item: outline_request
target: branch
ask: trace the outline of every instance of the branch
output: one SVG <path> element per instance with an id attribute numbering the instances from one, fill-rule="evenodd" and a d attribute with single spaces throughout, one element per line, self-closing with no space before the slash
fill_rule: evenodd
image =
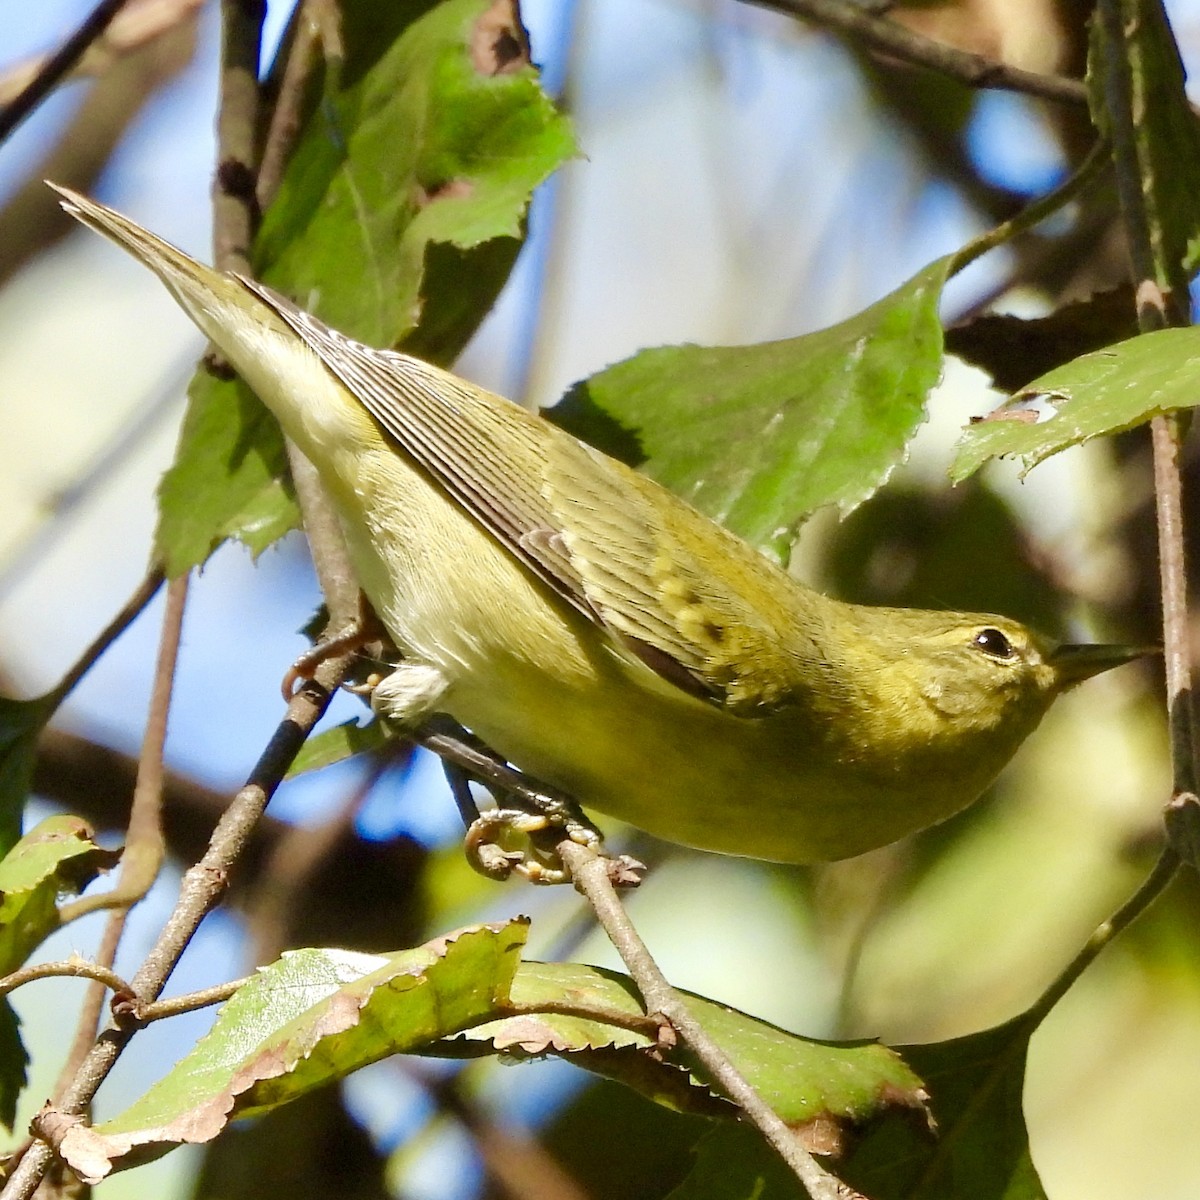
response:
<path id="1" fill-rule="evenodd" d="M 1068 77 L 1031 72 L 927 38 L 886 17 L 873 14 L 851 0 L 747 0 L 747 2 L 804 19 L 814 24 L 843 34 L 869 49 L 915 65 L 934 70 L 973 88 L 1014 91 L 1049 100 L 1081 105 L 1088 101 L 1084 81 Z"/>
<path id="2" fill-rule="evenodd" d="M 343 53 L 339 26 L 340 15 L 330 0 L 303 0 L 294 13 L 288 32 L 289 43 L 281 70 L 277 59 L 267 83 L 268 89 L 278 88 L 271 115 L 257 181 L 257 198 L 260 208 L 265 211 L 277 192 L 292 148 L 299 133 L 304 113 L 303 107 L 310 75 L 317 61 L 318 48 L 323 52 L 327 68 L 339 69 Z"/>
<path id="3" fill-rule="evenodd" d="M 146 895 L 161 868 L 165 853 L 161 815 L 165 773 L 163 757 L 189 581 L 185 576 L 171 581 L 168 586 L 149 710 L 141 750 L 120 872 L 116 886 L 108 892 L 85 897 L 63 909 L 63 921 L 71 920 L 96 909 L 109 908 L 125 910 L 114 916 L 113 956 L 123 925 L 125 912 Z"/>
<path id="4" fill-rule="evenodd" d="M 114 1017 L 119 1024 L 134 1022 L 139 1027 L 167 1018 L 198 1010 L 227 1000 L 250 981 L 251 977 L 245 977 L 167 999 L 143 1004 L 134 999 L 127 1001 L 119 998 L 114 1001 Z"/>
<path id="5" fill-rule="evenodd" d="M 1181 263 L 1173 260 L 1146 200 L 1161 186 L 1152 166 L 1139 155 L 1137 123 L 1145 118 L 1139 102 L 1135 115 L 1135 85 L 1130 46 L 1140 27 L 1138 15 L 1127 12 L 1124 0 L 1099 0 L 1096 19 L 1102 23 L 1103 35 L 1105 109 L 1111 126 L 1118 193 L 1129 246 L 1139 328 L 1142 332 L 1189 324 L 1188 282 Z M 1198 789 L 1193 734 L 1193 718 L 1180 459 L 1182 432 L 1179 414 L 1164 414 L 1151 419 L 1151 429 L 1162 598 L 1168 716 L 1171 741 L 1174 797 L 1194 796 Z M 1189 807 L 1178 811 L 1186 818 Z"/>
<path id="6" fill-rule="evenodd" d="M 585 897 L 625 964 L 640 993 L 649 1014 L 662 1016 L 726 1095 L 762 1133 L 815 1200 L 865 1200 L 858 1193 L 826 1171 L 802 1145 L 795 1134 L 754 1089 L 694 1016 L 663 974 L 626 914 L 611 879 L 609 862 L 593 850 L 564 837 L 555 848 L 571 875 L 576 889 Z"/>
<path id="7" fill-rule="evenodd" d="M 185 874 L 176 906 L 152 950 L 129 984 L 134 995 L 141 1002 L 155 1001 L 202 920 L 224 893 L 229 874 L 265 806 L 305 737 L 327 705 L 329 692 L 313 686 L 295 697 L 288 707 L 288 715 L 252 774 L 215 829 L 207 853 Z M 227 163 L 252 163 L 256 147 L 257 67 L 265 6 L 262 0 L 223 0 L 221 107 L 218 120 L 218 177 L 223 187 L 214 200 L 214 243 L 219 266 L 242 265 L 254 221 L 253 188 L 230 192 Z M 154 714 L 148 726 L 135 797 L 141 792 L 133 817 L 144 828 L 157 822 L 156 810 L 162 787 L 161 752 L 174 658 L 187 586 L 185 578 L 172 582 L 156 681 Z M 74 1116 L 84 1112 L 136 1029 L 115 1023 L 91 1048 L 62 1092 L 57 1111 Z M 26 1151 L 1 1195 L 7 1200 L 28 1200 L 36 1190 L 54 1155 L 48 1143 L 39 1139 Z M 106 930 L 106 950 L 115 951 L 123 920 L 117 917 Z M 157 770 L 147 765 L 159 759 Z M 326 669 L 336 670 L 336 659 Z M 157 838 L 161 858 L 161 831 Z"/>
<path id="8" fill-rule="evenodd" d="M 106 969 L 114 964 L 129 910 L 146 895 L 160 872 L 165 855 L 162 816 L 165 771 L 163 758 L 188 586 L 186 576 L 168 584 L 149 710 L 139 758 L 121 868 L 115 887 L 106 892 L 83 898 L 62 908 L 59 916 L 64 924 L 97 909 L 114 909 L 105 926 L 96 954 L 97 962 Z M 64 1095 L 85 1061 L 100 1025 L 105 982 L 99 980 L 87 993 L 80 1011 L 71 1049 L 63 1065 L 53 1095 Z"/>
<path id="9" fill-rule="evenodd" d="M 125 604 L 85 650 L 78 660 L 72 665 L 54 690 L 57 702 L 61 703 L 94 664 L 141 613 L 153 598 L 164 581 L 162 570 L 154 569 L 145 577 Z"/>
<path id="10" fill-rule="evenodd" d="M 130 992 L 128 983 L 105 965 L 74 956 L 66 960 L 41 963 L 25 967 L 0 978 L 0 996 L 5 996 L 26 984 L 39 979 L 64 977 L 88 979 L 99 983 L 116 994 L 124 994 Z"/>
<path id="11" fill-rule="evenodd" d="M 1094 144 L 1085 159 L 1070 176 L 1050 192 L 1029 204 L 1013 217 L 969 242 L 955 254 L 950 274 L 956 274 L 985 254 L 1027 232 L 1065 207 L 1095 185 L 1109 165 L 1111 148 L 1106 138 L 1099 138 Z"/>
<path id="12" fill-rule="evenodd" d="M 97 6 L 66 41 L 41 67 L 36 75 L 26 86 L 0 113 L 0 144 L 4 141 L 33 110 L 76 65 L 92 43 L 100 38 L 127 0 L 101 0 Z"/>
<path id="13" fill-rule="evenodd" d="M 326 709 L 332 692 L 349 666 L 348 658 L 326 660 L 317 670 L 315 679 L 292 698 L 285 716 L 242 789 L 235 796 L 214 831 L 205 855 L 185 873 L 176 905 L 147 958 L 129 982 L 131 991 L 142 1001 L 155 1001 L 200 923 L 224 895 L 232 868 L 253 832 L 255 825 L 306 737 Z M 134 1033 L 136 1028 L 113 1026 L 94 1045 L 56 1109 L 73 1116 L 85 1110 Z M 1 1193 L 0 1200 L 30 1200 L 54 1155 L 47 1142 L 38 1140 L 29 1148 Z"/>

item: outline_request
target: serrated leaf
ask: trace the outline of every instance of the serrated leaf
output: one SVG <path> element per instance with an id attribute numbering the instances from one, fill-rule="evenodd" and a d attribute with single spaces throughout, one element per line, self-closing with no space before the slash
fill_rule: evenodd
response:
<path id="1" fill-rule="evenodd" d="M 35 948 L 61 924 L 56 900 L 63 893 L 80 891 L 100 871 L 111 867 L 119 855 L 95 846 L 87 823 L 73 816 L 59 815 L 42 821 L 0 859 L 0 975 L 6 975 L 22 966 Z M 20 1036 L 18 1018 L 6 998 L 0 1001 L 0 1121 L 11 1130 L 18 1098 L 26 1082 L 27 1055 Z"/>
<path id="2" fill-rule="evenodd" d="M 114 866 L 119 854 L 94 845 L 91 828 L 79 818 L 67 814 L 46 818 L 22 838 L 0 861 L 0 975 L 7 974 L 22 965 L 40 942 L 60 925 L 56 901 L 60 894 L 82 890 L 99 872 Z"/>
<path id="3" fill-rule="evenodd" d="M 702 1081 L 702 1073 L 681 1047 L 665 1064 L 645 1054 L 656 1046 L 649 1033 L 587 1014 L 608 1011 L 635 1020 L 644 1014 L 631 980 L 620 973 L 575 963 L 521 963 L 513 983 L 512 1002 L 526 1010 L 570 1006 L 579 1012 L 526 1011 L 463 1031 L 451 1044 L 486 1042 L 491 1048 L 515 1055 L 556 1054 L 636 1088 L 658 1102 L 689 1111 L 732 1112 Z M 695 995 L 686 994 L 693 1013 L 775 1111 L 790 1124 L 831 1138 L 898 1108 L 923 1115 L 924 1095 L 921 1081 L 896 1053 L 875 1042 L 833 1043 L 801 1037 L 766 1022 Z"/>
<path id="4" fill-rule="evenodd" d="M 1022 461 L 1022 474 L 1049 456 L 1095 437 L 1125 431 L 1145 422 L 1159 413 L 1193 407 L 1200 401 L 1195 384 L 1197 363 L 1200 359 L 1200 331 L 1195 328 L 1171 328 L 1148 333 L 1083 356 L 1039 378 L 985 417 L 967 427 L 957 445 L 949 475 L 956 483 L 970 476 L 992 457 L 1016 456 Z"/>
<path id="5" fill-rule="evenodd" d="M 1045 1200 L 1045 1195 L 1031 1160 L 1022 1104 L 1026 1055 L 1033 1024 L 1025 1013 L 1001 1026 L 945 1042 L 900 1048 L 900 1053 L 927 1082 L 939 1134 L 936 1140 L 921 1137 L 899 1123 L 888 1123 L 869 1133 L 845 1166 L 844 1177 L 874 1200 Z"/>
<path id="6" fill-rule="evenodd" d="M 373 345 L 405 348 L 443 363 L 451 360 L 468 340 L 505 282 L 522 240 L 524 219 L 532 190 L 576 151 L 569 125 L 539 88 L 535 71 L 522 56 L 496 58 L 495 45 L 519 46 L 520 38 L 484 0 L 448 0 L 410 22 L 381 55 L 378 41 L 355 31 L 340 71 L 327 73 L 324 93 L 312 107 L 274 203 L 265 216 L 253 256 L 259 276 L 345 332 Z M 202 562 L 221 540 L 236 537 L 257 553 L 298 522 L 295 506 L 284 479 L 284 454 L 279 429 L 239 383 L 200 374 L 193 386 L 177 459 L 161 484 L 157 552 L 172 576 Z"/>
<path id="7" fill-rule="evenodd" d="M 469 260 L 439 264 L 455 277 L 458 327 L 441 333 L 442 359 L 454 356 L 474 329 L 504 279 L 523 234 L 523 221 L 531 191 L 576 151 L 569 125 L 539 88 L 536 72 L 524 57 L 509 59 L 497 75 L 480 62 L 481 42 L 499 36 L 487 18 L 495 15 L 487 0 L 449 0 L 414 22 L 360 82 L 346 90 L 328 92 L 302 137 L 256 245 L 256 261 L 266 281 L 296 297 L 330 324 L 373 345 L 396 346 L 431 315 L 423 311 L 422 271 L 431 245 L 469 250 L 498 238 L 509 240 L 507 261 L 491 264 L 487 281 L 475 277 Z M 463 311 L 463 289 L 476 300 L 476 312 Z M 423 354 L 434 354 L 422 337 Z"/>
<path id="8" fill-rule="evenodd" d="M 517 964 L 526 926 L 519 920 L 503 926 L 475 926 L 413 950 L 384 957 L 311 950 L 292 952 L 259 974 L 224 1006 L 212 1030 L 166 1077 L 120 1116 L 93 1129 L 80 1125 L 69 1132 L 61 1150 L 75 1171 L 96 1180 L 134 1154 L 137 1160 L 176 1143 L 209 1141 L 232 1117 L 260 1113 L 388 1055 L 401 1052 L 442 1054 L 495 1053 L 534 1055 L 556 1052 L 639 1088 L 665 1103 L 713 1113 L 730 1107 L 696 1080 L 697 1070 L 680 1051 L 667 1063 L 646 1033 L 626 1025 L 642 1018 L 630 981 L 615 973 L 573 964 Z M 874 1043 L 838 1044 L 813 1042 L 700 998 L 692 998 L 695 1013 L 777 1111 L 798 1128 L 830 1137 L 895 1110 L 924 1115 L 922 1082 L 895 1053 Z M 567 1004 L 572 1012 L 533 1011 Z"/>
<path id="9" fill-rule="evenodd" d="M 202 367 L 189 385 L 187 407 L 175 461 L 162 478 L 158 491 L 159 523 L 156 533 L 157 552 L 169 577 L 179 576 L 202 562 L 224 539 L 237 538 L 256 555 L 299 524 L 299 512 L 287 473 L 286 454 L 280 428 L 271 414 L 240 380 L 218 379 Z"/>
<path id="10" fill-rule="evenodd" d="M 953 263 L 953 256 L 935 261 L 895 292 L 840 325 L 790 340 L 740 347 L 675 346 L 644 351 L 579 383 L 546 415 L 578 436 L 635 465 L 755 545 L 784 557 L 798 525 L 815 510 L 834 503 L 845 514 L 872 494 L 904 458 L 909 440 L 924 418 L 926 400 L 942 370 L 942 332 L 938 316 L 940 293 Z"/>
<path id="11" fill-rule="evenodd" d="M 377 718 L 362 726 L 352 719 L 307 739 L 296 756 L 286 775 L 289 779 L 304 773 L 343 761 L 360 753 L 381 749 L 389 740 L 389 735 L 383 723 Z"/>
<path id="12" fill-rule="evenodd" d="M 37 741 L 41 731 L 56 709 L 60 697 L 52 695 L 21 701 L 0 697 L 0 854 L 5 853 L 16 844 L 20 836 L 22 818 L 31 787 L 37 751 Z"/>
<path id="13" fill-rule="evenodd" d="M 335 950 L 292 951 L 261 972 L 225 1005 L 212 1029 L 173 1070 L 121 1115 L 96 1127 L 76 1126 L 67 1133 L 59 1152 L 82 1178 L 98 1181 L 131 1155 L 140 1161 L 177 1143 L 210 1141 L 233 1117 L 261 1113 L 390 1054 L 417 1050 L 472 1023 L 492 1017 L 506 998 L 526 931 L 526 922 L 514 921 L 503 925 L 471 927 L 414 949 L 383 957 Z"/>

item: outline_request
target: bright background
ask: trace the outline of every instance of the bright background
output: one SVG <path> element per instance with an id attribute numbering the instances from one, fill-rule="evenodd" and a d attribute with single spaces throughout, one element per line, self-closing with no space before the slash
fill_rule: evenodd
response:
<path id="1" fill-rule="evenodd" d="M 725 345 L 795 335 L 849 316 L 987 226 L 958 189 L 932 173 L 918 145 L 880 114 L 852 60 L 832 39 L 733 1 L 627 0 L 575 4 L 532 0 L 523 12 L 549 90 L 567 94 L 584 154 L 538 196 L 528 248 L 500 304 L 458 365 L 463 375 L 535 404 L 553 403 L 571 383 L 645 346 L 686 341 Z M 5 468 L 0 474 L 0 670 L 21 696 L 49 688 L 134 588 L 147 567 L 157 479 L 171 459 L 187 378 L 202 341 L 148 273 L 83 231 L 40 256 L 0 290 L 0 394 Z M 1025 1006 L 1133 881 L 1114 849 L 1150 821 L 1166 786 L 1156 718 L 1132 706 L 1131 681 L 1117 675 L 1066 701 L 1020 759 L 1015 776 L 1061 776 L 1054 809 L 1014 801 L 989 817 L 906 903 L 884 917 L 863 949 L 855 1032 L 913 1039 L 969 1032 Z M 1200 1019 L 1186 973 L 1152 986 L 1127 959 L 1100 964 L 1036 1039 L 1028 1095 L 1036 1161 L 1055 1200 L 1193 1196 L 1200 1183 L 1193 1114 Z M 837 1029 L 840 966 L 778 870 L 693 854 L 666 861 L 631 904 L 634 917 L 672 980 L 809 1034 Z M 302 541 L 294 536 L 253 562 L 238 546 L 221 549 L 192 590 L 168 751 L 169 764 L 221 790 L 238 785 L 281 713 L 277 680 L 305 643 L 297 632 L 319 602 Z M 131 125 L 96 188 L 99 196 L 200 257 L 207 257 L 217 9 L 201 9 L 194 57 L 154 95 Z M 1121 499 L 1087 454 L 1068 454 L 1019 484 L 1002 466 L 994 475 L 1073 586 L 1094 595 L 1112 567 L 1102 532 Z M 136 754 L 146 709 L 161 608 L 154 604 L 79 687 L 60 716 L 62 725 Z M 1056 139 L 1034 104 L 997 93 L 979 98 L 971 148 L 987 178 L 1031 195 L 1062 175 Z M 436 769 L 420 769 L 403 795 L 393 786 L 374 796 L 362 822 L 373 837 L 400 826 L 431 842 L 457 838 L 457 820 Z M 959 425 L 994 402 L 980 373 L 951 366 L 906 477 L 936 479 Z M 120 1109 L 189 1045 L 209 1019 L 201 1014 L 154 1027 L 138 1053 L 126 1055 L 102 1095 L 101 1115 Z M 350 1083 L 357 1110 L 382 1139 L 421 1126 L 428 1100 L 387 1063 Z M 15 997 L 37 1063 L 44 1068 L 27 1095 L 34 1108 L 50 1087 L 75 993 L 41 983 Z M 179 992 L 245 972 L 243 937 L 234 917 L 210 918 L 171 985 Z M 0 199 L 23 181 L 85 93 L 73 86 L 52 98 L 0 153 Z M 47 0 L 6 14 L 6 62 L 46 51 L 86 13 L 88 3 Z M 449 1167 L 463 1147 L 442 1132 L 403 1165 L 403 1194 L 433 1200 L 472 1194 L 474 1174 Z M 535 1124 L 576 1075 L 551 1065 L 530 1098 L 527 1069 L 501 1073 L 487 1085 L 499 1112 Z M 310 823 L 343 802 L 354 768 L 289 784 L 271 810 Z M 183 1152 L 102 1185 L 102 1195 L 183 1195 L 194 1155 Z M 139 963 L 173 895 L 174 875 L 136 913 L 117 970 Z M 491 913 L 533 910 L 552 932 L 574 907 L 570 896 L 504 892 Z M 949 290 L 950 315 L 990 288 L 1005 264 L 999 255 Z M 53 940 L 45 957 L 88 951 L 99 924 L 87 922 Z M 1195 44 L 1197 5 L 1170 5 L 1185 53 Z M 612 964 L 608 949 L 590 937 L 577 956 Z M 1039 4 L 1027 4 L 1020 21 L 1036 48 Z M 346 697 L 331 719 L 362 712 Z M 289 6 L 271 5 L 275 36 Z"/>

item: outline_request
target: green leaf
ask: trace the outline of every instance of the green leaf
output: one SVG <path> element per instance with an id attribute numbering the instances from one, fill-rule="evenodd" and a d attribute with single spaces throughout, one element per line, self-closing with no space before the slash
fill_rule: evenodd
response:
<path id="1" fill-rule="evenodd" d="M 0 696 L 0 854 L 5 853 L 15 844 L 20 836 L 22 817 L 30 793 L 37 752 L 37 742 L 42 729 L 54 713 L 60 698 L 53 694 L 22 702 Z"/>
<path id="2" fill-rule="evenodd" d="M 711 1113 L 733 1111 L 704 1084 L 682 1051 L 664 1063 L 662 1049 L 649 1035 L 630 981 L 615 973 L 573 964 L 517 964 L 526 924 L 518 920 L 503 926 L 473 926 L 414 950 L 381 957 L 330 950 L 293 951 L 259 974 L 224 1006 L 211 1032 L 161 1081 L 122 1115 L 93 1129 L 81 1126 L 69 1132 L 61 1153 L 84 1178 L 99 1179 L 134 1154 L 138 1161 L 177 1142 L 207 1142 L 234 1117 L 261 1113 L 390 1054 L 406 1052 L 459 1057 L 499 1053 L 512 1057 L 555 1053 L 636 1087 L 664 1104 Z M 696 1014 L 781 1116 L 827 1141 L 897 1110 L 925 1119 L 921 1082 L 895 1053 L 874 1043 L 840 1044 L 812 1042 L 700 998 L 691 999 Z"/>
<path id="3" fill-rule="evenodd" d="M 1049 456 L 1095 437 L 1128 430 L 1163 412 L 1193 407 L 1200 401 L 1195 384 L 1196 363 L 1200 353 L 1200 329 L 1170 328 L 1138 336 L 1079 358 L 1039 378 L 993 411 L 967 427 L 957 446 L 949 475 L 956 482 L 969 477 L 991 458 L 1012 455 L 1021 458 L 1023 474 Z"/>
<path id="4" fill-rule="evenodd" d="M 631 1021 L 642 1018 L 643 1010 L 630 980 L 617 972 L 575 963 L 522 963 L 512 985 L 512 1002 L 526 1010 L 570 1006 L 580 1012 L 526 1011 L 466 1030 L 444 1049 L 452 1052 L 477 1042 L 510 1055 L 533 1056 L 551 1052 L 640 1090 L 654 1100 L 682 1110 L 732 1114 L 730 1106 L 710 1091 L 699 1068 L 682 1049 L 670 1055 L 671 1063 L 689 1067 L 688 1072 L 646 1057 L 657 1046 L 647 1032 L 590 1014 L 610 1012 Z M 894 1109 L 923 1115 L 924 1093 L 921 1081 L 896 1053 L 874 1042 L 833 1043 L 804 1038 L 701 997 L 687 994 L 693 1013 L 775 1111 L 792 1126 L 820 1129 L 822 1138 L 833 1139 L 848 1128 L 861 1126 Z"/>
<path id="5" fill-rule="evenodd" d="M 83 820 L 69 815 L 58 815 L 44 820 L 22 838 L 0 861 L 0 975 L 7 974 L 22 965 L 39 943 L 59 926 L 59 918 L 56 901 L 60 894 L 82 890 L 100 871 L 112 868 L 120 854 L 96 846 L 91 840 L 92 830 Z"/>
<path id="6" fill-rule="evenodd" d="M 1022 1109 L 1025 1058 L 1032 1025 L 1026 1014 L 997 1028 L 942 1043 L 900 1048 L 900 1052 L 927 1083 L 938 1136 L 914 1120 L 892 1119 L 873 1124 L 846 1159 L 830 1164 L 842 1178 L 872 1200 L 1047 1200 L 1030 1156 Z M 761 1139 L 744 1129 L 719 1129 L 699 1143 L 696 1165 L 683 1185 L 671 1194 L 671 1200 L 802 1200 L 804 1193 Z"/>
<path id="7" fill-rule="evenodd" d="M 527 927 L 524 921 L 461 930 L 415 949 L 383 957 L 335 950 L 303 950 L 288 953 L 260 973 L 224 1005 L 212 1029 L 171 1072 L 119 1116 L 91 1129 L 81 1125 L 68 1132 L 59 1151 L 82 1178 L 98 1181 L 132 1154 L 138 1162 L 177 1143 L 210 1141 L 233 1117 L 263 1112 L 391 1054 L 419 1049 L 468 1025 L 494 1016 L 507 996 Z"/>
<path id="8" fill-rule="evenodd" d="M 924 418 L 927 395 L 941 376 L 942 332 L 938 317 L 939 298 L 953 259 L 949 256 L 931 264 L 895 292 L 840 325 L 796 338 L 751 346 L 706 348 L 689 345 L 647 350 L 580 383 L 546 415 L 580 437 L 632 463 L 753 544 L 785 557 L 798 525 L 817 508 L 834 503 L 845 514 L 872 494 L 904 458 L 909 440 Z"/>
<path id="9" fill-rule="evenodd" d="M 1154 246 L 1157 271 L 1155 282 L 1165 291 L 1175 291 L 1186 306 L 1186 279 L 1200 263 L 1200 128 L 1185 91 L 1185 70 L 1161 0 L 1120 0 L 1119 38 L 1109 42 L 1106 23 L 1098 16 L 1092 21 L 1088 65 L 1089 103 L 1096 126 L 1112 138 L 1115 124 L 1129 123 L 1139 179 L 1139 201 L 1145 208 L 1144 220 Z M 1127 105 L 1129 109 L 1114 121 L 1111 104 Z M 1128 71 L 1128 89 L 1119 86 Z"/>
<path id="10" fill-rule="evenodd" d="M 682 1184 L 668 1194 L 667 1200 L 808 1200 L 807 1194 L 784 1162 L 765 1142 L 757 1131 L 741 1126 L 723 1124 L 701 1138 L 695 1148 L 695 1162 Z"/>
<path id="11" fill-rule="evenodd" d="M 90 828 L 77 817 L 61 815 L 45 819 L 26 835 L 0 860 L 0 975 L 6 975 L 22 966 L 32 952 L 60 923 L 56 901 L 61 893 L 80 891 L 98 872 L 112 866 L 119 855 L 93 845 Z M 0 1122 L 12 1129 L 18 1096 L 25 1085 L 28 1056 L 20 1038 L 18 1018 L 6 998 L 0 1001 Z"/>
<path id="12" fill-rule="evenodd" d="M 240 380 L 220 379 L 201 367 L 188 388 L 188 403 L 176 459 L 163 477 L 158 491 L 159 523 L 156 533 L 157 552 L 169 577 L 177 577 L 205 560 L 221 541 L 235 537 L 257 555 L 299 523 L 299 512 L 287 473 L 286 454 L 279 426 L 271 414 Z"/>
<path id="13" fill-rule="evenodd" d="M 17 1104 L 21 1092 L 27 1084 L 27 1067 L 30 1059 L 20 1035 L 20 1021 L 6 997 L 0 1004 L 0 1121 L 6 1129 L 12 1131 L 16 1115 Z"/>
<path id="14" fill-rule="evenodd" d="M 1046 1200 L 1031 1159 L 1022 1107 L 1026 1055 L 1033 1024 L 1024 1014 L 996 1028 L 941 1043 L 900 1048 L 900 1052 L 926 1080 L 939 1136 L 934 1141 L 897 1122 L 886 1123 L 868 1134 L 845 1166 L 844 1177 L 874 1200 Z"/>
<path id="15" fill-rule="evenodd" d="M 356 86 L 328 91 L 299 142 L 276 201 L 266 216 L 256 248 L 256 262 L 267 282 L 293 295 L 332 325 L 373 345 L 398 346 L 418 323 L 443 326 L 437 337 L 443 360 L 457 353 L 495 296 L 523 236 L 523 221 L 531 192 L 576 151 L 569 125 L 538 87 L 536 71 L 522 58 L 510 59 L 496 75 L 479 64 L 480 40 L 492 40 L 488 0 L 449 0 L 415 22 Z M 507 239 L 506 256 L 478 271 L 471 257 L 440 261 L 444 304 L 455 307 L 456 320 L 423 311 L 422 274 L 429 248 L 435 244 L 469 250 L 498 238 Z M 417 338 L 427 356 L 434 352 L 428 336 Z M 464 305 L 463 288 L 475 303 Z"/>
<path id="16" fill-rule="evenodd" d="M 388 742 L 389 735 L 383 723 L 377 718 L 362 726 L 352 719 L 306 740 L 287 772 L 287 778 L 292 778 L 301 774 L 343 761 L 358 754 L 380 749 Z"/>
<path id="17" fill-rule="evenodd" d="M 517 32 L 487 19 L 488 0 L 449 0 L 409 23 L 381 54 L 378 39 L 355 26 L 341 70 L 326 72 L 323 95 L 312 105 L 276 199 L 265 216 L 253 256 L 259 276 L 348 334 L 378 346 L 399 346 L 444 363 L 456 356 L 491 306 L 508 275 L 523 237 L 525 215 L 533 189 L 576 151 L 569 125 L 539 88 L 536 72 L 523 56 L 504 57 L 522 42 Z M 257 553 L 298 523 L 297 511 L 285 478 L 285 457 L 279 428 L 240 383 L 201 372 L 193 384 L 177 458 L 161 484 L 157 552 L 172 576 L 202 562 L 221 540 L 237 538 Z"/>

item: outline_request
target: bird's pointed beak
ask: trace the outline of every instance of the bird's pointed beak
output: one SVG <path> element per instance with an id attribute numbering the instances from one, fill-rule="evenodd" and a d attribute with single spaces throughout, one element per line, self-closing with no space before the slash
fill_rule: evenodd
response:
<path id="1" fill-rule="evenodd" d="M 1048 660 L 1059 676 L 1062 686 L 1068 687 L 1108 670 L 1142 657 L 1161 654 L 1161 646 L 1133 646 L 1094 644 L 1064 644 L 1052 651 Z"/>

